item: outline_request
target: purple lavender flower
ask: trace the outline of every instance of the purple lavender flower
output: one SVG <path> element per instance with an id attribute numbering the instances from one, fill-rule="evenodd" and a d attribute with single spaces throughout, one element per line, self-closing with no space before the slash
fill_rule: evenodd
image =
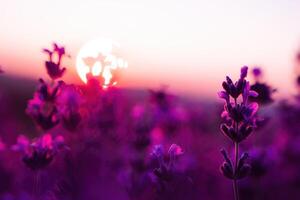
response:
<path id="1" fill-rule="evenodd" d="M 262 72 L 260 68 L 258 67 L 254 67 L 256 68 L 253 68 L 252 72 L 255 78 L 257 78 L 261 76 L 262 74 Z"/>
<path id="2" fill-rule="evenodd" d="M 47 84 L 43 79 L 39 79 L 39 83 L 40 83 L 36 92 L 34 95 L 35 96 L 41 100 L 44 101 L 53 102 L 55 101 L 59 90 L 64 83 L 63 81 L 59 81 L 56 85 L 52 87 Z"/>
<path id="3" fill-rule="evenodd" d="M 49 61 L 46 61 L 45 64 L 47 71 L 48 74 L 52 80 L 54 80 L 62 77 L 66 69 L 67 68 L 61 68 L 61 63 L 62 57 L 66 54 L 65 49 L 66 48 L 62 47 L 59 46 L 55 43 L 53 43 L 53 49 L 52 51 L 48 49 L 43 49 L 43 52 L 47 53 L 49 57 Z M 55 53 L 58 57 L 57 61 L 56 62 L 53 60 L 53 56 Z"/>
<path id="4" fill-rule="evenodd" d="M 45 130 L 51 129 L 53 127 L 59 123 L 58 112 L 55 102 L 59 91 L 61 87 L 63 84 L 63 82 L 58 82 L 58 84 L 52 87 L 51 87 L 41 79 L 39 80 L 40 84 L 37 90 L 34 95 L 34 98 L 30 100 L 29 101 L 26 109 L 26 113 L 33 119 L 38 126 Z"/>
<path id="5" fill-rule="evenodd" d="M 250 89 L 258 93 L 258 96 L 252 97 L 254 96 L 251 96 L 249 97 L 250 101 L 255 102 L 256 102 L 263 105 L 268 104 L 273 102 L 272 95 L 272 94 L 278 90 L 274 89 L 267 84 L 261 81 L 262 72 L 261 68 L 257 67 L 252 70 L 252 73 L 255 80 L 255 84 L 251 85 Z"/>
<path id="6" fill-rule="evenodd" d="M 29 140 L 26 136 L 22 135 L 19 136 L 17 140 L 17 144 L 16 144 L 12 146 L 12 150 L 17 151 L 23 153 L 23 157 L 22 159 L 26 166 L 31 169 L 35 171 L 36 170 L 44 169 L 46 167 L 51 163 L 57 153 L 65 147 L 64 140 L 65 139 L 61 136 L 57 136 L 53 139 L 51 135 L 50 134 L 46 134 L 41 137 L 36 139 L 31 142 Z"/>
<path id="7" fill-rule="evenodd" d="M 244 67 L 241 69 L 241 73 L 240 78 L 236 83 L 232 83 L 234 82 L 228 76 L 226 77 L 226 81 L 223 82 L 222 85 L 225 91 L 223 91 L 218 95 L 222 98 L 224 98 L 224 92 L 225 92 L 230 96 L 235 99 L 241 94 L 242 94 L 244 87 L 246 83 L 245 77 L 247 76 L 248 67 Z"/>
<path id="8" fill-rule="evenodd" d="M 234 180 L 238 180 L 243 178 L 249 175 L 251 170 L 251 166 L 249 164 L 245 163 L 249 156 L 247 153 L 242 154 L 242 155 L 239 160 L 237 165 L 237 169 L 235 170 L 231 161 L 227 153 L 223 148 L 221 151 L 225 161 L 224 162 L 221 166 L 220 169 L 223 175 L 228 178 Z"/>
<path id="9" fill-rule="evenodd" d="M 249 174 L 251 168 L 249 164 L 246 163 L 247 158 L 249 157 L 247 153 L 244 153 L 239 159 L 239 143 L 246 139 L 253 131 L 256 126 L 256 118 L 255 116 L 258 110 L 258 103 L 249 103 L 249 97 L 257 97 L 258 93 L 250 89 L 250 85 L 248 81 L 245 80 L 247 73 L 248 68 L 244 66 L 241 70 L 241 74 L 239 80 L 235 83 L 228 77 L 226 77 L 226 81 L 222 85 L 225 91 L 218 92 L 219 97 L 225 100 L 224 110 L 221 116 L 227 119 L 228 123 L 223 123 L 220 128 L 223 134 L 229 138 L 235 145 L 235 159 L 234 164 L 230 159 L 225 150 L 221 151 L 225 160 L 225 161 L 221 167 L 221 171 L 225 177 L 233 180 L 234 186 L 234 195 L 235 199 L 239 199 L 237 183 L 237 180 L 241 179 L 245 177 Z M 242 95 L 242 100 L 238 103 L 238 98 Z"/>
<path id="10" fill-rule="evenodd" d="M 166 92 L 164 88 L 157 91 L 153 90 L 150 90 L 150 97 L 152 102 L 156 105 L 162 110 L 168 110 L 170 106 L 170 98 L 168 94 Z"/>
<path id="11" fill-rule="evenodd" d="M 153 120 L 151 117 L 150 113 L 146 108 L 144 105 L 136 105 L 132 108 L 131 119 L 133 128 L 135 135 L 134 133 L 133 146 L 134 146 L 136 150 L 141 151 L 145 150 L 151 142 L 150 133 L 151 129 L 153 126 Z"/>
<path id="12" fill-rule="evenodd" d="M 167 182 L 171 180 L 172 178 L 172 173 L 174 169 L 174 166 L 176 157 L 183 154 L 183 151 L 181 147 L 175 144 L 172 144 L 168 150 L 169 160 L 167 164 L 164 159 L 165 154 L 162 145 L 158 145 L 154 146 L 151 156 L 152 154 L 157 160 L 159 164 L 159 167 L 154 169 L 154 171 L 153 172 L 158 179 L 164 182 Z"/>
<path id="13" fill-rule="evenodd" d="M 47 130 L 52 128 L 58 124 L 59 122 L 59 120 L 57 114 L 57 108 L 54 106 L 48 103 L 42 101 L 38 99 L 33 99 L 29 101 L 26 109 L 26 113 L 31 117 L 38 126 L 44 130 Z"/>
<path id="14" fill-rule="evenodd" d="M 254 148 L 250 151 L 251 153 L 251 157 L 250 161 L 251 167 L 251 172 L 250 176 L 253 178 L 259 178 L 263 176 L 268 172 L 268 168 L 274 163 L 274 154 L 273 156 L 274 152 L 273 153 L 272 148 Z"/>
<path id="15" fill-rule="evenodd" d="M 165 88 L 163 88 L 156 91 L 157 90 L 150 90 L 150 98 L 152 109 L 152 115 L 154 128 L 158 128 L 162 130 L 167 136 L 172 137 L 176 134 L 181 127 L 182 123 L 186 120 L 186 116 L 185 109 L 184 109 L 180 106 L 175 104 L 174 98 L 176 98 L 172 95 L 168 94 L 165 90 Z"/>
<path id="16" fill-rule="evenodd" d="M 82 103 L 82 98 L 80 93 L 78 89 L 73 85 L 64 85 L 61 89 L 60 95 L 59 95 L 57 99 L 58 111 L 61 118 L 61 120 L 65 128 L 72 131 L 76 129 L 81 120 L 81 115 L 79 110 Z"/>

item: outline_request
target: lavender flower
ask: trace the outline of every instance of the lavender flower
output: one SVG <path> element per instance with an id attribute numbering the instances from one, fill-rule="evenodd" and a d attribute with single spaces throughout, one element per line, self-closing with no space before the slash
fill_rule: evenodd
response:
<path id="1" fill-rule="evenodd" d="M 81 103 L 82 103 L 82 98 L 80 93 L 78 89 L 73 85 L 64 85 L 61 90 L 61 92 L 57 99 L 58 111 L 62 122 L 65 128 L 72 131 L 76 129 L 81 120 L 81 115 L 79 111 Z"/>
<path id="2" fill-rule="evenodd" d="M 52 128 L 59 123 L 58 115 L 58 111 L 55 103 L 58 92 L 60 88 L 63 84 L 63 82 L 58 82 L 58 84 L 52 87 L 51 87 L 41 79 L 39 80 L 40 84 L 37 90 L 34 95 L 34 98 L 30 100 L 29 101 L 26 109 L 26 113 L 33 119 L 38 126 L 45 130 L 51 129 Z"/>
<path id="3" fill-rule="evenodd" d="M 39 85 L 37 90 L 35 94 L 34 95 L 42 101 L 54 102 L 55 101 L 59 90 L 62 85 L 64 85 L 64 83 L 63 81 L 59 81 L 58 84 L 52 87 L 47 84 L 43 79 L 39 79 L 40 85 Z"/>
<path id="4" fill-rule="evenodd" d="M 231 161 L 227 153 L 223 148 L 221 151 L 221 152 L 225 160 L 220 169 L 223 175 L 228 178 L 234 180 L 238 180 L 243 178 L 249 175 L 251 170 L 251 166 L 249 164 L 245 163 L 249 156 L 247 153 L 242 154 L 238 162 L 236 172 Z"/>
<path id="5" fill-rule="evenodd" d="M 252 72 L 255 78 L 259 78 L 262 74 L 262 72 L 260 68 L 258 67 L 254 67 L 256 68 L 253 68 Z"/>
<path id="6" fill-rule="evenodd" d="M 153 126 L 153 119 L 152 119 L 149 111 L 147 111 L 146 107 L 143 105 L 135 105 L 132 109 L 131 118 L 133 129 L 135 134 L 134 135 L 133 146 L 134 146 L 136 150 L 141 151 L 145 150 L 151 142 L 150 133 L 151 129 Z"/>
<path id="7" fill-rule="evenodd" d="M 258 93 L 258 96 L 254 97 L 249 97 L 250 100 L 254 102 L 256 102 L 260 104 L 268 104 L 273 102 L 272 95 L 273 93 L 277 91 L 277 90 L 272 88 L 272 87 L 265 83 L 261 81 L 262 71 L 260 68 L 257 67 L 252 70 L 252 71 L 255 81 L 256 82 L 252 85 L 251 85 L 250 89 Z"/>
<path id="8" fill-rule="evenodd" d="M 150 90 L 150 96 L 151 100 L 159 109 L 167 111 L 170 107 L 170 98 L 169 96 L 166 92 L 164 88 L 161 89 L 157 91 L 153 90 Z"/>
<path id="9" fill-rule="evenodd" d="M 229 138 L 235 145 L 235 159 L 234 164 L 230 159 L 225 150 L 221 150 L 225 161 L 221 167 L 221 171 L 225 177 L 233 180 L 234 186 L 234 193 L 235 199 L 239 199 L 237 183 L 237 180 L 241 179 L 245 177 L 249 174 L 251 169 L 250 165 L 246 163 L 247 158 L 249 157 L 247 153 L 244 153 L 239 159 L 239 143 L 246 139 L 253 131 L 256 126 L 256 118 L 255 116 L 258 109 L 258 103 L 249 103 L 249 97 L 257 97 L 258 93 L 250 89 L 250 85 L 248 81 L 245 80 L 247 73 L 248 68 L 244 66 L 241 70 L 241 74 L 239 80 L 235 83 L 228 77 L 226 77 L 226 81 L 222 84 L 224 91 L 219 92 L 219 97 L 225 100 L 224 110 L 221 116 L 227 119 L 228 123 L 223 123 L 220 128 L 223 134 Z M 238 99 L 241 95 L 242 97 L 241 101 L 239 104 Z"/>
<path id="10" fill-rule="evenodd" d="M 62 57 L 66 54 L 65 49 L 66 48 L 62 47 L 59 46 L 55 43 L 53 43 L 53 49 L 52 51 L 48 49 L 43 49 L 43 52 L 47 53 L 49 57 L 49 61 L 46 61 L 45 64 L 47 71 L 48 74 L 52 80 L 54 80 L 62 77 L 66 69 L 67 68 L 61 68 L 61 63 Z M 56 54 L 58 58 L 56 62 L 54 61 L 53 56 Z"/>
<path id="11" fill-rule="evenodd" d="M 175 159 L 178 156 L 183 154 L 183 151 L 181 147 L 175 144 L 172 144 L 168 150 L 169 160 L 167 164 L 164 159 L 165 154 L 162 145 L 158 145 L 154 146 L 151 156 L 152 154 L 157 160 L 159 164 L 159 167 L 154 169 L 154 171 L 153 172 L 158 179 L 163 182 L 167 182 L 171 180 L 172 178 L 172 173 L 174 169 Z"/>
<path id="12" fill-rule="evenodd" d="M 263 176 L 268 172 L 268 168 L 273 164 L 274 164 L 274 153 L 272 147 L 268 147 L 270 148 L 254 148 L 250 151 L 251 153 L 251 157 L 250 161 L 251 167 L 251 172 L 250 176 L 253 178 L 257 178 L 257 179 Z"/>
<path id="13" fill-rule="evenodd" d="M 46 167 L 51 163 L 57 153 L 65 147 L 64 140 L 65 139 L 61 136 L 57 136 L 53 139 L 51 135 L 50 134 L 46 134 L 41 137 L 30 142 L 28 138 L 24 135 L 20 135 L 17 140 L 17 144 L 16 144 L 12 146 L 12 150 L 17 151 L 23 153 L 23 157 L 22 159 L 26 166 L 31 169 L 35 171 L 36 170 L 44 169 Z"/>

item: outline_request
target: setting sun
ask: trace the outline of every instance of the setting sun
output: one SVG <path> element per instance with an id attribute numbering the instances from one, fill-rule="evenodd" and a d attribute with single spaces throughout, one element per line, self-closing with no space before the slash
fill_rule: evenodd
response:
<path id="1" fill-rule="evenodd" d="M 116 56 L 117 51 L 120 46 L 117 42 L 109 39 L 101 38 L 102 39 L 97 39 L 89 41 L 84 45 L 80 49 L 76 59 L 76 66 L 77 72 L 79 76 L 84 83 L 87 83 L 89 77 L 96 77 L 102 80 L 103 83 L 101 83 L 103 87 L 108 87 L 108 86 L 117 84 L 116 76 L 115 75 L 119 69 L 128 67 L 128 63 L 123 59 Z"/>

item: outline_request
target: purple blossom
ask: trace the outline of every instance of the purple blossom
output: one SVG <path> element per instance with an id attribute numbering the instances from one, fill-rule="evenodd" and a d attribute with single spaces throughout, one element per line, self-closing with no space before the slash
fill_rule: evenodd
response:
<path id="1" fill-rule="evenodd" d="M 60 81 L 55 85 L 51 87 L 42 79 L 39 80 L 40 83 L 34 95 L 33 99 L 29 100 L 28 104 L 27 105 L 26 112 L 35 122 L 38 126 L 45 130 L 51 129 L 52 128 L 59 123 L 58 112 L 58 110 L 56 104 L 56 99 L 61 88 L 64 83 Z"/>
<path id="2" fill-rule="evenodd" d="M 170 108 L 171 99 L 170 95 L 167 94 L 164 88 L 161 89 L 156 91 L 154 90 L 150 90 L 150 97 L 152 102 L 160 109 L 166 111 Z"/>
<path id="3" fill-rule="evenodd" d="M 265 175 L 268 171 L 268 170 L 274 162 L 274 153 L 272 147 L 267 147 L 269 148 L 254 148 L 250 151 L 251 155 L 250 161 L 251 165 L 251 177 L 255 178 L 259 178 Z"/>
<path id="4" fill-rule="evenodd" d="M 43 52 L 47 53 L 49 57 L 49 61 L 46 61 L 45 64 L 47 71 L 47 72 L 50 77 L 50 78 L 54 80 L 62 77 L 66 69 L 67 68 L 61 68 L 61 63 L 62 57 L 66 54 L 65 52 L 65 48 L 63 47 L 61 47 L 55 43 L 53 43 L 53 49 L 52 51 L 48 49 L 43 49 Z M 57 61 L 55 61 L 53 60 L 53 56 L 55 53 L 58 57 Z"/>
<path id="5" fill-rule="evenodd" d="M 184 153 L 182 149 L 179 145 L 175 144 L 172 144 L 169 149 L 168 153 L 172 156 L 176 156 L 181 155 Z"/>
<path id="6" fill-rule="evenodd" d="M 16 144 L 12 146 L 12 150 L 17 151 L 23 153 L 23 157 L 22 159 L 26 166 L 33 170 L 39 170 L 44 168 L 48 166 L 52 161 L 57 153 L 65 147 L 64 140 L 62 136 L 56 136 L 54 139 L 50 134 L 46 134 L 41 137 L 33 140 L 34 141 L 30 141 L 26 136 L 22 135 L 19 136 L 17 140 L 17 144 Z"/>
<path id="7" fill-rule="evenodd" d="M 259 95 L 253 96 L 249 96 L 249 100 L 253 102 L 256 102 L 262 105 L 265 105 L 273 102 L 272 95 L 272 94 L 278 90 L 274 89 L 267 84 L 261 81 L 262 72 L 261 68 L 257 67 L 252 70 L 252 71 L 255 81 L 255 83 L 250 86 L 250 89 L 256 92 Z"/>
<path id="8" fill-rule="evenodd" d="M 34 96 L 35 98 L 39 98 L 42 101 L 54 102 L 55 101 L 59 91 L 62 85 L 64 85 L 64 83 L 63 81 L 59 81 L 56 85 L 52 86 L 52 87 L 48 84 L 42 79 L 39 79 L 39 85 L 36 92 L 35 92 Z"/>
<path id="9" fill-rule="evenodd" d="M 233 83 L 229 77 L 226 78 L 227 82 L 223 82 L 223 88 L 227 91 L 222 91 L 218 93 L 219 97 L 226 100 L 226 102 L 224 106 L 224 110 L 221 115 L 221 116 L 226 118 L 230 123 L 230 125 L 224 124 L 221 125 L 221 129 L 224 135 L 225 135 L 235 142 L 240 142 L 247 138 L 251 133 L 255 125 L 256 118 L 255 115 L 258 110 L 258 103 L 248 103 L 248 97 L 255 97 L 258 95 L 255 91 L 251 90 L 249 82 L 245 80 L 247 73 L 247 68 L 243 67 L 241 70 L 241 75 L 239 79 L 234 86 Z M 237 100 L 240 95 L 242 95 L 242 102 L 237 104 Z M 233 99 L 233 102 L 230 102 L 230 95 Z"/>
<path id="10" fill-rule="evenodd" d="M 172 144 L 169 149 L 168 151 L 169 161 L 166 163 L 164 159 L 164 150 L 162 146 L 163 145 L 158 145 L 154 146 L 153 150 L 152 155 L 155 156 L 159 163 L 159 167 L 154 169 L 153 173 L 154 173 L 156 177 L 160 179 L 162 181 L 168 181 L 172 179 L 172 171 L 174 170 L 175 160 L 176 157 L 183 154 L 182 148 L 179 146 L 175 144 Z"/>
<path id="11" fill-rule="evenodd" d="M 234 162 L 231 161 L 225 150 L 220 150 L 225 160 L 221 167 L 221 171 L 224 176 L 228 178 L 233 180 L 234 196 L 236 200 L 239 200 L 239 195 L 237 183 L 237 180 L 241 179 L 249 175 L 251 169 L 250 165 L 246 162 L 249 157 L 247 153 L 243 153 L 239 158 L 239 144 L 247 138 L 253 131 L 256 126 L 256 114 L 258 110 L 258 103 L 249 103 L 248 100 L 251 97 L 257 97 L 258 93 L 252 90 L 251 90 L 249 82 L 245 80 L 247 73 L 247 67 L 243 67 L 241 70 L 241 74 L 239 79 L 234 85 L 232 80 L 227 76 L 225 81 L 222 85 L 224 90 L 218 93 L 219 97 L 225 100 L 224 110 L 221 115 L 222 117 L 226 117 L 228 123 L 223 123 L 220 128 L 223 134 L 229 138 L 233 142 L 235 147 L 235 151 Z M 242 100 L 239 102 L 240 95 L 242 96 Z"/>
<path id="12" fill-rule="evenodd" d="M 57 114 L 57 109 L 53 104 L 46 102 L 42 101 L 39 99 L 33 98 L 35 99 L 33 99 L 29 101 L 26 109 L 26 113 L 31 117 L 38 126 L 44 130 L 47 130 L 52 128 L 58 124 L 59 123 L 58 112 Z"/>
<path id="13" fill-rule="evenodd" d="M 222 83 L 223 88 L 227 94 L 231 96 L 231 97 L 236 99 L 243 91 L 246 83 L 246 81 L 244 80 L 247 75 L 248 68 L 247 67 L 243 67 L 241 70 L 240 78 L 237 82 L 233 83 L 233 81 L 227 75 L 226 79 L 227 80 Z"/>
<path id="14" fill-rule="evenodd" d="M 164 150 L 163 146 L 161 145 L 155 145 L 153 148 L 151 155 L 155 156 L 158 160 L 160 164 L 163 164 Z"/>
<path id="15" fill-rule="evenodd" d="M 257 78 L 261 76 L 262 74 L 262 72 L 260 68 L 259 67 L 255 67 L 254 69 L 253 67 L 252 73 L 255 78 Z"/>
<path id="16" fill-rule="evenodd" d="M 73 85 L 64 85 L 61 89 L 61 91 L 57 99 L 57 105 L 59 114 L 62 122 L 65 128 L 72 131 L 76 129 L 81 120 L 80 107 L 82 103 L 82 98 L 79 89 L 77 88 Z"/>

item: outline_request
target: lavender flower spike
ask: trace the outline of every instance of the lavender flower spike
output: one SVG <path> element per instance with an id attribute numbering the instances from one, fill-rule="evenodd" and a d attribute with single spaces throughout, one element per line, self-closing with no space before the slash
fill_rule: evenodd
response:
<path id="1" fill-rule="evenodd" d="M 169 158 L 168 162 L 166 163 L 164 159 L 164 150 L 162 145 L 158 145 L 154 146 L 153 150 L 151 155 L 155 156 L 157 159 L 159 163 L 159 167 L 154 169 L 153 172 L 156 177 L 162 182 L 167 182 L 172 179 L 175 162 L 175 158 L 178 156 L 183 154 L 183 150 L 182 149 L 179 145 L 173 144 L 172 144 L 168 150 Z"/>
<path id="2" fill-rule="evenodd" d="M 28 138 L 23 135 L 20 135 L 17 140 L 17 144 L 16 144 L 12 146 L 12 150 L 17 151 L 23 153 L 23 157 L 22 159 L 25 165 L 29 168 L 33 170 L 38 170 L 42 169 L 46 167 L 51 163 L 55 156 L 58 152 L 66 147 L 64 143 L 64 140 L 62 136 L 56 136 L 54 139 L 50 134 L 46 134 L 41 137 L 30 142 Z"/>
<path id="3" fill-rule="evenodd" d="M 234 198 L 237 200 L 239 199 L 237 180 L 241 179 L 247 176 L 250 172 L 251 168 L 249 164 L 247 164 L 248 154 L 244 153 L 240 158 L 239 155 L 239 144 L 247 138 L 253 131 L 256 126 L 256 114 L 258 110 L 258 104 L 254 102 L 250 104 L 248 101 L 249 97 L 257 97 L 258 93 L 250 89 L 250 83 L 244 79 L 248 76 L 247 75 L 248 68 L 246 66 L 241 69 L 240 79 L 234 83 L 229 77 L 226 77 L 226 81 L 222 84 L 224 91 L 219 92 L 218 95 L 220 98 L 225 100 L 224 110 L 221 116 L 226 118 L 227 122 L 222 124 L 220 128 L 223 134 L 227 137 L 234 143 L 235 151 L 235 156 L 234 162 L 231 161 L 226 151 L 224 150 L 220 150 L 225 160 L 220 169 L 222 173 L 225 177 L 233 180 Z M 238 101 L 238 99 L 241 95 L 241 101 Z"/>
<path id="4" fill-rule="evenodd" d="M 49 57 L 49 60 L 45 62 L 45 67 L 46 65 L 47 72 L 51 79 L 54 80 L 62 77 L 66 69 L 67 68 L 61 68 L 61 62 L 64 55 L 66 54 L 65 49 L 64 47 L 61 47 L 55 43 L 53 43 L 53 49 L 52 51 L 48 49 L 43 49 L 43 52 L 47 53 Z M 59 58 L 55 61 L 53 60 L 53 56 L 55 53 L 58 57 Z"/>

